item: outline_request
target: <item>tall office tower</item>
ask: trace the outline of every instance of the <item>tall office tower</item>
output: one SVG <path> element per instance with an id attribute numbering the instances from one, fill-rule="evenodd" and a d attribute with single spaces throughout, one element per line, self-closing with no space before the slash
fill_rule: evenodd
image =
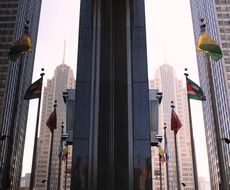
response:
<path id="1" fill-rule="evenodd" d="M 0 3 L 0 136 L 9 136 L 10 130 L 14 132 L 10 137 L 6 137 L 5 139 L 0 141 L 0 189 L 4 188 L 2 184 L 10 185 L 10 189 L 15 189 L 20 186 L 20 181 L 22 166 L 23 153 L 25 137 L 28 108 L 28 101 L 23 100 L 24 95 L 26 88 L 30 85 L 32 77 L 38 27 L 41 4 L 41 0 L 1 0 Z M 24 27 L 26 20 L 29 21 L 29 34 L 32 39 L 33 48 L 31 53 L 27 53 L 20 59 L 13 62 L 8 59 L 8 53 L 12 45 L 17 41 L 24 31 Z M 19 74 L 19 65 L 21 65 L 21 71 Z M 16 92 L 16 88 L 19 84 L 19 88 Z"/>
<path id="2" fill-rule="evenodd" d="M 163 92 L 163 96 L 162 101 L 160 107 L 160 127 L 159 132 L 164 138 L 164 124 L 165 122 L 167 127 L 166 131 L 168 144 L 169 158 L 168 164 L 169 182 L 169 189 L 177 189 L 176 170 L 175 150 L 174 143 L 174 134 L 170 127 L 171 119 L 171 101 L 174 101 L 175 109 L 182 124 L 181 128 L 177 134 L 177 143 L 179 162 L 180 183 L 185 183 L 187 189 L 194 189 L 193 170 L 191 144 L 189 122 L 188 108 L 186 90 L 183 85 L 183 81 L 177 79 L 173 68 L 166 64 L 159 68 L 156 72 L 154 81 L 149 83 L 151 84 L 150 88 L 156 88 Z M 153 188 L 159 188 L 159 174 L 153 177 L 154 184 L 157 185 Z M 154 168 L 157 172 L 159 165 L 159 158 L 157 161 L 156 158 L 153 162 Z M 166 179 L 166 171 L 164 171 L 164 175 L 163 179 L 165 179 L 163 182 L 167 188 Z M 165 163 L 162 163 L 164 169 L 166 169 Z M 164 147 L 163 142 L 161 147 Z M 153 151 L 157 151 L 153 149 Z"/>
<path id="3" fill-rule="evenodd" d="M 146 39 L 144 1 L 136 0 L 85 0 L 81 2 L 80 17 L 78 59 L 77 78 L 76 105 L 73 152 L 72 183 L 72 189 L 91 190 L 129 190 L 133 189 L 138 190 L 151 190 L 151 153 L 150 142 L 149 101 L 147 72 Z"/>
<path id="4" fill-rule="evenodd" d="M 31 177 L 30 173 L 25 173 L 25 176 L 21 177 L 20 186 L 21 187 L 28 187 L 29 189 L 30 181 L 30 177 Z"/>
<path id="5" fill-rule="evenodd" d="M 199 179 L 199 190 L 210 190 L 210 183 L 208 179 L 207 181 L 207 179 L 203 177 L 199 177 L 198 181 Z"/>
<path id="6" fill-rule="evenodd" d="M 39 139 L 38 143 L 35 180 L 35 190 L 46 190 L 48 171 L 48 165 L 50 152 L 50 148 L 51 134 L 49 129 L 46 125 L 47 120 L 53 110 L 53 105 L 55 100 L 57 100 L 57 129 L 54 130 L 54 136 L 52 158 L 50 184 L 50 190 L 56 190 L 58 183 L 59 159 L 58 155 L 59 153 L 59 149 L 61 133 L 62 130 L 61 127 L 63 121 L 65 127 L 66 115 L 66 108 L 65 104 L 63 100 L 62 94 L 66 89 L 70 89 L 75 88 L 75 81 L 73 73 L 70 67 L 63 63 L 56 68 L 53 78 L 47 81 L 47 85 L 44 89 L 43 98 L 40 131 Z M 64 182 L 62 177 L 61 183 L 61 187 L 63 187 Z M 62 168 L 64 168 L 64 162 L 62 162 Z M 63 177 L 64 170 L 62 170 L 62 175 Z"/>
<path id="7" fill-rule="evenodd" d="M 192 0 L 191 3 L 192 16 L 195 40 L 197 40 L 198 36 L 200 33 L 200 18 L 205 18 L 207 25 L 206 30 L 210 36 L 216 40 L 221 47 L 223 52 L 223 58 L 219 61 L 215 62 L 211 60 L 211 66 L 214 86 L 212 89 L 214 90 L 216 102 L 215 103 L 217 116 L 215 118 L 218 124 L 214 126 L 214 118 L 212 108 L 215 105 L 211 103 L 210 87 L 208 79 L 207 60 L 205 58 L 203 53 L 197 53 L 198 67 L 200 82 L 201 86 L 205 92 L 208 101 L 203 102 L 203 111 L 204 115 L 205 131 L 208 155 L 211 189 L 215 190 L 222 189 L 230 189 L 230 156 L 229 158 L 230 151 L 230 147 L 222 141 L 219 141 L 221 137 L 229 137 L 230 130 L 229 126 L 230 122 L 229 101 L 230 101 L 229 95 L 230 85 L 230 50 L 229 52 L 230 44 L 230 0 L 217 0 L 213 1 L 203 0 Z M 224 184 L 224 180 L 226 183 L 225 187 L 220 187 Z"/>

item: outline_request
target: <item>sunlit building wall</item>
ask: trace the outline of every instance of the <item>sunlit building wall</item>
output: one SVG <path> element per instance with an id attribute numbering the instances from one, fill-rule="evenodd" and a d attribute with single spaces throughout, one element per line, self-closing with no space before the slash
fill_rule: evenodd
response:
<path id="1" fill-rule="evenodd" d="M 207 25 L 206 30 L 211 37 L 221 46 L 223 53 L 223 58 L 219 61 L 215 62 L 211 60 L 212 72 L 213 77 L 214 87 L 217 109 L 217 113 L 218 121 L 219 125 L 220 137 L 230 137 L 229 118 L 229 106 L 230 72 L 230 10 L 230 0 L 191 0 L 191 7 L 193 24 L 195 41 L 196 41 L 200 33 L 200 19 L 203 18 L 206 20 Z M 220 181 L 219 180 L 220 171 L 219 166 L 219 161 L 217 152 L 217 148 L 221 148 L 223 155 L 223 162 L 221 162 L 224 167 L 224 176 L 226 176 L 228 187 L 226 188 L 230 189 L 230 181 L 227 179 L 230 179 L 230 147 L 222 141 L 221 143 L 221 147 L 217 147 L 216 139 L 217 135 L 214 128 L 212 106 L 211 101 L 211 97 L 209 89 L 207 71 L 205 59 L 203 53 L 197 52 L 198 68 L 200 83 L 206 95 L 207 99 L 203 104 L 204 121 L 205 125 L 205 131 L 208 155 L 209 169 L 210 175 L 211 189 L 218 190 Z"/>
<path id="2" fill-rule="evenodd" d="M 158 68 L 156 72 L 154 81 L 150 81 L 150 88 L 156 88 L 160 90 L 163 94 L 162 102 L 160 106 L 160 114 L 159 133 L 164 137 L 164 124 L 165 122 L 167 127 L 166 131 L 168 144 L 169 158 L 168 165 L 169 163 L 169 189 L 177 189 L 176 170 L 175 150 L 174 141 L 174 134 L 171 130 L 170 124 L 171 120 L 171 101 L 173 101 L 175 106 L 175 110 L 182 124 L 181 128 L 177 134 L 177 143 L 179 163 L 180 181 L 186 184 L 186 189 L 192 190 L 194 189 L 193 172 L 191 145 L 190 133 L 189 124 L 188 107 L 187 102 L 186 90 L 182 80 L 177 80 L 173 67 L 166 64 Z M 163 171 L 163 181 L 165 189 L 167 188 L 166 179 L 166 167 L 164 162 L 162 165 Z M 153 181 L 156 189 L 159 189 L 159 176 L 153 176 Z M 153 163 L 154 170 L 153 171 L 158 169 L 159 165 L 159 159 L 155 156 Z M 162 142 L 162 146 L 164 149 L 164 138 Z M 155 155 L 159 153 L 155 150 L 153 150 Z"/>

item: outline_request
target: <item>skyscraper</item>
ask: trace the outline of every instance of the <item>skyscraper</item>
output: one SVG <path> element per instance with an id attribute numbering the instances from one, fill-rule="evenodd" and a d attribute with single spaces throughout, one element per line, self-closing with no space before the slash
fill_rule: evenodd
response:
<path id="1" fill-rule="evenodd" d="M 189 123 L 188 106 L 187 101 L 186 90 L 183 85 L 183 81 L 176 78 L 175 72 L 173 68 L 169 65 L 165 64 L 158 69 L 155 75 L 155 79 L 150 82 L 150 88 L 156 88 L 163 92 L 163 96 L 160 108 L 159 127 L 159 133 L 163 136 L 164 123 L 166 123 L 167 129 L 167 140 L 169 160 L 168 162 L 169 178 L 169 189 L 175 189 L 177 186 L 175 161 L 174 133 L 170 130 L 171 110 L 171 101 L 174 101 L 175 108 L 182 125 L 177 135 L 177 143 L 179 162 L 180 183 L 185 183 L 187 189 L 194 189 L 193 168 L 191 146 L 190 132 Z M 159 163 L 159 159 L 155 157 L 153 159 L 153 166 L 154 170 L 158 170 Z M 159 188 L 159 177 L 157 174 L 153 179 L 154 188 Z M 164 186 L 162 187 L 167 187 L 166 182 L 166 171 L 164 171 L 163 174 Z M 159 150 L 153 149 L 152 151 L 156 154 Z M 162 167 L 166 170 L 165 164 L 166 163 L 162 163 Z"/>
<path id="2" fill-rule="evenodd" d="M 41 0 L 16 0 L 12 1 L 6 0 L 1 0 L 0 3 L 0 77 L 0 136 L 7 136 L 4 140 L 0 141 L 0 189 L 3 188 L 2 185 L 7 183 L 7 187 L 10 183 L 10 189 L 16 189 L 20 184 L 21 171 L 26 127 L 28 108 L 28 101 L 23 100 L 25 90 L 30 85 L 32 77 L 35 51 L 41 4 Z M 31 53 L 27 53 L 16 61 L 13 62 L 8 59 L 8 52 L 15 41 L 17 41 L 24 31 L 24 25 L 27 20 L 29 23 L 29 35 L 32 40 L 32 44 L 33 48 Z M 19 73 L 19 65 L 21 65 L 21 73 Z M 19 85 L 19 88 L 16 93 L 16 86 Z M 10 130 L 14 132 L 10 135 Z"/>
<path id="3" fill-rule="evenodd" d="M 230 8 L 230 0 L 217 0 L 213 1 L 203 0 L 191 0 L 191 7 L 195 40 L 197 40 L 200 33 L 200 19 L 204 18 L 207 24 L 206 31 L 221 47 L 223 52 L 223 58 L 219 61 L 215 62 L 211 60 L 211 67 L 214 85 L 213 89 L 216 102 L 214 103 L 217 108 L 217 115 L 215 118 L 218 124 L 215 127 L 214 120 L 213 105 L 211 101 L 210 87 L 208 79 L 207 60 L 202 52 L 197 53 L 198 67 L 200 82 L 201 86 L 205 92 L 208 101 L 203 102 L 203 111 L 204 115 L 205 131 L 208 155 L 211 189 L 219 190 L 224 182 L 225 180 L 226 185 L 223 189 L 230 189 L 230 183 L 228 179 L 230 178 L 230 159 L 229 155 L 230 151 L 230 147 L 219 139 L 222 137 L 229 137 L 230 130 L 229 126 L 230 122 L 229 102 L 230 100 L 229 96 L 230 84 L 230 50 L 229 52 L 230 44 L 230 16 L 229 12 Z M 220 134 L 216 132 L 218 130 Z"/>
<path id="4" fill-rule="evenodd" d="M 73 72 L 70 67 L 64 64 L 64 62 L 56 68 L 53 78 L 47 81 L 47 85 L 44 89 L 43 97 L 42 110 L 39 139 L 38 144 L 38 148 L 35 177 L 35 190 L 46 190 L 48 171 L 48 164 L 50 152 L 50 146 L 51 134 L 49 129 L 46 125 L 46 122 L 53 109 L 54 100 L 57 100 L 57 129 L 54 130 L 54 139 L 52 157 L 50 185 L 50 190 L 56 190 L 58 183 L 59 157 L 59 149 L 61 133 L 61 124 L 66 121 L 66 107 L 63 100 L 62 93 L 67 89 L 71 89 L 75 88 L 75 81 L 74 77 Z M 63 185 L 63 176 L 62 174 L 61 187 Z M 62 173 L 64 173 L 62 169 Z"/>
<path id="5" fill-rule="evenodd" d="M 141 190 L 151 190 L 151 162 L 149 97 L 147 73 L 146 38 L 144 1 L 136 0 L 85 0 L 81 2 L 79 34 L 78 62 L 77 73 L 77 87 L 75 103 L 75 122 L 73 138 L 73 152 L 72 189 L 91 190 L 126 190 L 130 189 Z"/>

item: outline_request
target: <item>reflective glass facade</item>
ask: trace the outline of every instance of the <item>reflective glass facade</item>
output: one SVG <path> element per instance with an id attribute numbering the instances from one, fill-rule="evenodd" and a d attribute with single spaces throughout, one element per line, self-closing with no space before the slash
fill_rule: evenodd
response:
<path id="1" fill-rule="evenodd" d="M 0 135 L 9 135 L 10 128 L 13 127 L 13 134 L 12 138 L 13 140 L 10 164 L 10 189 L 16 189 L 19 187 L 21 174 L 23 153 L 27 118 L 28 106 L 28 101 L 23 100 L 24 95 L 26 88 L 30 85 L 32 77 L 36 43 L 40 12 L 41 0 L 1 0 L 0 3 Z M 9 61 L 8 57 L 8 53 L 11 46 L 21 35 L 23 32 L 26 19 L 29 21 L 29 34 L 32 40 L 33 48 L 32 52 L 24 55 L 22 59 L 14 62 Z M 6 161 L 6 152 L 9 147 L 8 142 L 8 136 L 5 140 L 0 142 L 0 190 L 3 183 L 2 178 L 5 172 L 6 168 L 4 168 Z M 15 90 L 20 77 L 19 91 L 15 92 Z M 21 65 L 21 73 L 19 73 L 19 65 Z M 15 101 L 17 102 L 17 106 L 13 106 Z M 20 60 L 22 64 L 18 64 Z M 15 116 L 14 123 L 12 121 Z"/>
<path id="2" fill-rule="evenodd" d="M 217 110 L 217 117 L 219 125 L 220 137 L 230 137 L 229 119 L 229 100 L 230 64 L 229 45 L 230 39 L 229 35 L 230 25 L 229 27 L 230 18 L 229 14 L 230 2 L 229 0 L 191 0 L 191 6 L 193 23 L 195 40 L 197 40 L 197 38 L 200 33 L 200 18 L 205 18 L 207 25 L 206 30 L 211 37 L 215 39 L 221 47 L 223 52 L 223 57 L 220 61 L 216 62 L 211 61 L 212 73 L 213 78 L 215 95 Z M 229 155 L 230 151 L 229 146 L 222 141 L 220 147 L 217 147 L 217 136 L 215 128 L 214 129 L 212 107 L 208 80 L 206 63 L 203 53 L 197 53 L 198 67 L 199 74 L 201 87 L 203 88 L 207 97 L 207 101 L 203 102 L 203 107 L 206 139 L 208 155 L 211 188 L 217 190 L 219 189 L 220 178 L 219 160 L 217 150 L 219 148 L 223 155 L 223 160 L 224 172 L 226 177 L 227 183 L 227 189 L 230 189 L 230 184 L 229 180 L 230 176 L 230 160 Z"/>
<path id="3" fill-rule="evenodd" d="M 73 138 L 73 146 L 72 189 L 91 190 L 151 190 L 151 158 L 150 135 L 149 93 L 148 89 L 147 72 L 146 40 L 144 2 L 143 0 L 85 0 L 81 2 L 80 17 L 79 38 L 76 97 L 75 110 L 75 122 Z"/>

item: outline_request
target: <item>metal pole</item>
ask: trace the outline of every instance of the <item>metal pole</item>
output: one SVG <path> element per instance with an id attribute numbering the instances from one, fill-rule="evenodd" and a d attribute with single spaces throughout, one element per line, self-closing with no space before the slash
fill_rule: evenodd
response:
<path id="1" fill-rule="evenodd" d="M 161 157 L 159 153 L 159 163 L 160 177 L 160 190 L 162 190 L 162 172 L 161 161 Z"/>
<path id="2" fill-rule="evenodd" d="M 51 172 L 52 166 L 51 168 L 52 164 L 52 158 L 53 144 L 53 130 L 51 133 L 51 138 L 50 153 L 49 163 L 48 172 L 47 186 L 47 190 L 50 190 L 50 180 Z"/>
<path id="3" fill-rule="evenodd" d="M 174 136 L 175 150 L 176 163 L 176 167 L 177 179 L 177 186 L 178 190 L 181 190 L 180 181 L 179 166 L 178 157 L 177 142 L 176 134 L 174 131 Z M 171 107 L 173 109 L 176 107 L 172 104 Z M 172 102 L 173 104 L 173 101 Z"/>
<path id="4" fill-rule="evenodd" d="M 166 128 L 166 123 L 164 123 L 164 136 L 165 144 L 164 148 L 166 157 L 166 176 L 167 190 L 169 190 L 169 174 L 168 159 L 168 148 L 167 139 L 166 130 L 167 126 Z"/>
<path id="5" fill-rule="evenodd" d="M 196 157 L 195 148 L 194 141 L 193 130 L 192 123 L 191 110 L 190 101 L 187 93 L 188 108 L 189 116 L 190 132 L 191 143 L 192 155 L 193 168 L 194 176 L 194 180 L 195 190 L 199 190 L 198 181 L 197 168 Z M 188 74 L 186 73 L 185 72 L 186 82 L 187 80 Z M 187 69 L 184 70 L 187 71 Z"/>
<path id="6" fill-rule="evenodd" d="M 179 167 L 178 158 L 177 143 L 176 135 L 174 132 L 174 139 L 175 147 L 176 161 L 176 168 L 177 178 L 177 182 L 178 190 L 181 190 L 180 184 L 180 180 Z"/>
<path id="7" fill-rule="evenodd" d="M 37 149 L 37 140 L 38 132 L 39 122 L 40 112 L 41 96 L 39 97 L 38 106 L 37 113 L 36 124 L 35 133 L 34 142 L 33 155 L 32 162 L 31 173 L 30 184 L 30 188 L 28 189 L 33 190 L 34 184 L 34 178 L 36 167 L 36 159 L 37 155 L 36 157 Z M 40 75 L 43 81 L 44 72 L 43 74 L 44 69 L 42 67 L 42 73 Z"/>
<path id="8" fill-rule="evenodd" d="M 50 179 L 51 175 L 52 163 L 52 159 L 53 145 L 53 135 L 54 129 L 52 129 L 51 134 L 51 139 L 50 152 L 49 163 L 48 167 L 49 165 L 48 169 L 48 173 L 47 186 L 47 190 L 50 190 Z M 57 105 L 56 102 L 57 102 L 55 99 L 54 109 L 56 109 Z"/>
<path id="9" fill-rule="evenodd" d="M 207 53 L 205 53 L 205 55 L 208 77 L 209 86 L 211 102 L 212 109 L 213 115 L 214 128 L 216 135 L 216 139 L 217 151 L 218 159 L 220 174 L 220 190 L 222 190 L 229 189 L 227 185 L 227 182 L 225 177 L 226 175 L 225 171 L 223 154 L 222 150 L 220 133 L 219 128 L 220 126 L 218 120 L 218 113 L 216 103 L 217 103 L 216 101 L 214 87 L 213 78 L 212 73 L 211 62 Z M 201 21 L 202 23 L 200 27 L 202 33 L 203 32 L 206 30 L 206 23 L 205 25 L 203 18 Z"/>
<path id="10" fill-rule="evenodd" d="M 65 169 L 65 190 L 66 190 L 67 186 L 67 171 L 68 157 L 68 152 L 66 156 Z M 67 145 L 66 145 L 67 147 L 69 146 Z"/>
<path id="11" fill-rule="evenodd" d="M 61 171 L 62 159 L 61 158 L 62 154 L 61 156 L 62 152 L 63 151 L 59 152 L 60 156 L 59 154 L 59 163 L 58 178 L 58 188 L 56 189 L 61 190 L 60 186 L 61 176 Z M 60 145 L 62 151 L 63 142 L 63 141 L 62 137 L 64 128 L 63 123 L 62 121 L 61 129 L 62 128 L 61 132 Z"/>
<path id="12" fill-rule="evenodd" d="M 220 172 L 220 190 L 224 189 L 222 190 L 228 189 L 227 184 L 226 177 L 225 179 L 226 174 L 225 171 L 223 154 L 222 149 L 220 133 L 219 128 L 218 117 L 216 103 L 214 88 L 213 79 L 211 69 L 211 63 L 209 59 L 209 57 L 206 53 L 205 58 L 206 56 L 208 74 L 209 84 L 211 97 L 211 101 L 213 114 L 214 127 L 216 135 L 217 150 L 218 160 Z"/>

